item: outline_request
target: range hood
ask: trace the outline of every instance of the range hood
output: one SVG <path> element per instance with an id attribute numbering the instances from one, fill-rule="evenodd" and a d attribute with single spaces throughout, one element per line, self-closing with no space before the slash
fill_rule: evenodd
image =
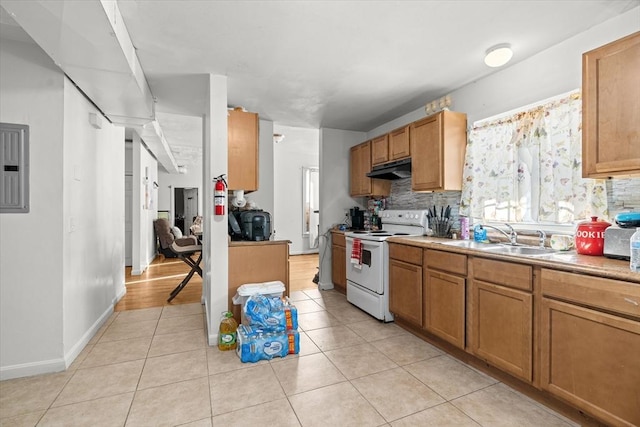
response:
<path id="1" fill-rule="evenodd" d="M 367 177 L 379 179 L 393 180 L 411 177 L 411 158 L 400 160 L 375 166 L 372 168 L 371 172 L 367 174 Z"/>

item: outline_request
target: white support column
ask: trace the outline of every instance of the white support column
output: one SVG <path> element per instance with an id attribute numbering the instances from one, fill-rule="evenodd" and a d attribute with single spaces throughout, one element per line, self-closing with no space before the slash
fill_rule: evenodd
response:
<path id="1" fill-rule="evenodd" d="M 203 299 L 206 309 L 209 345 L 217 345 L 218 329 L 221 311 L 227 311 L 228 295 L 228 242 L 227 209 L 224 216 L 213 216 L 213 178 L 222 174 L 227 174 L 227 80 L 226 76 L 209 75 L 206 111 L 203 117 L 203 187 Z"/>

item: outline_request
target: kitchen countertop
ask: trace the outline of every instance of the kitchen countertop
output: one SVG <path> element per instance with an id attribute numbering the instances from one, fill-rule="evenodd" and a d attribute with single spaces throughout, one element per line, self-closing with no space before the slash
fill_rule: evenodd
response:
<path id="1" fill-rule="evenodd" d="M 266 245 L 291 244 L 291 241 L 287 240 L 268 240 L 264 241 L 229 241 L 229 247 L 247 246 Z"/>
<path id="2" fill-rule="evenodd" d="M 601 256 L 578 255 L 575 250 L 559 252 L 543 256 L 533 256 L 494 253 L 478 249 L 459 247 L 443 244 L 445 242 L 452 242 L 452 240 L 425 236 L 418 237 L 391 237 L 386 240 L 390 243 L 397 243 L 431 249 L 460 253 L 468 255 L 519 262 L 573 272 L 586 274 L 636 283 L 640 285 L 640 273 L 632 272 L 629 267 L 629 261 L 612 259 Z"/>

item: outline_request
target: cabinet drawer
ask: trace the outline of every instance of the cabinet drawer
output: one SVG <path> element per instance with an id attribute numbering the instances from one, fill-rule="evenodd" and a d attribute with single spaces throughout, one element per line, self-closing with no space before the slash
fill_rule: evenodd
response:
<path id="1" fill-rule="evenodd" d="M 622 281 L 583 275 L 546 269 L 541 270 L 542 293 L 546 296 L 558 298 L 586 305 L 640 318 L 640 285 Z"/>
<path id="2" fill-rule="evenodd" d="M 473 259 L 473 277 L 477 279 L 513 288 L 532 291 L 532 266 L 501 261 L 479 258 Z"/>
<path id="3" fill-rule="evenodd" d="M 389 257 L 392 259 L 397 259 L 409 263 L 417 265 L 422 265 L 422 254 L 423 250 L 421 248 L 405 245 L 393 243 L 389 243 Z"/>
<path id="4" fill-rule="evenodd" d="M 340 232 L 332 232 L 332 244 L 335 246 L 339 246 L 346 247 L 345 237 L 344 233 Z"/>
<path id="5" fill-rule="evenodd" d="M 430 268 L 441 270 L 465 276 L 467 273 L 467 257 L 466 255 L 442 251 L 432 250 L 425 250 L 424 259 L 425 259 L 424 264 Z"/>

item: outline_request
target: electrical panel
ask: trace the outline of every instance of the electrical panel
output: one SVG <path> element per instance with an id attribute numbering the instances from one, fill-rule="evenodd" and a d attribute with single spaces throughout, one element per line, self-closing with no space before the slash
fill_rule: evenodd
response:
<path id="1" fill-rule="evenodd" d="M 29 126 L 16 124 L 0 123 L 0 213 L 29 213 Z"/>

